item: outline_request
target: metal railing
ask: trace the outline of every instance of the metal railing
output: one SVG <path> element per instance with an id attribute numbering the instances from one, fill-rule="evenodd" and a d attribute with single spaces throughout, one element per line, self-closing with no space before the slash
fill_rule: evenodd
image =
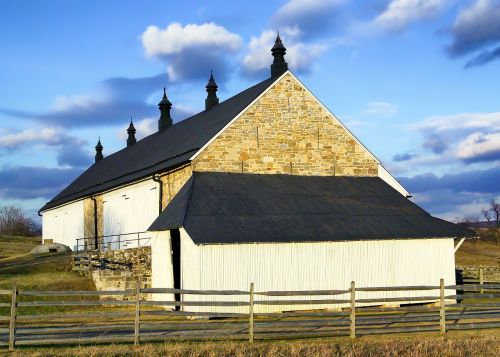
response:
<path id="1" fill-rule="evenodd" d="M 151 232 L 133 232 L 131 233 L 127 233 L 108 235 L 95 237 L 77 238 L 76 241 L 75 252 L 102 251 L 100 252 L 115 250 L 134 248 L 150 245 L 151 236 Z"/>

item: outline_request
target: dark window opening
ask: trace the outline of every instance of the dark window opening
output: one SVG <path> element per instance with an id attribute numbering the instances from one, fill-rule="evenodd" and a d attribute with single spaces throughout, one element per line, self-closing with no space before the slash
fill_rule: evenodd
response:
<path id="1" fill-rule="evenodd" d="M 181 289 L 181 262 L 180 239 L 180 233 L 179 229 L 170 229 L 171 243 L 172 260 L 173 270 L 173 275 L 174 289 Z M 175 298 L 175 301 L 181 301 L 180 294 L 174 294 Z M 180 306 L 176 306 L 175 310 L 180 310 Z"/>

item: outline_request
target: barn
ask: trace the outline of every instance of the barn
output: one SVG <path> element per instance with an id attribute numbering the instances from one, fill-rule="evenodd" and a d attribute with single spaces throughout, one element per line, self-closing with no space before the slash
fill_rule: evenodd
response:
<path id="1" fill-rule="evenodd" d="M 443 277 L 446 285 L 455 283 L 455 247 L 457 239 L 471 236 L 471 232 L 446 221 L 433 217 L 409 200 L 409 194 L 381 164 L 379 160 L 289 71 L 285 58 L 286 49 L 278 36 L 271 51 L 274 58 L 270 77 L 222 102 L 217 97 L 218 87 L 212 74 L 206 87 L 205 111 L 173 124 L 171 113 L 172 104 L 165 94 L 159 104 L 160 114 L 157 132 L 137 142 L 133 122 L 129 125 L 127 147 L 104 158 L 101 141 L 96 145 L 96 162 L 40 210 L 43 218 L 43 238 L 66 244 L 75 250 L 129 249 L 144 245 L 151 246 L 152 286 L 191 289 L 247 289 L 252 281 L 259 290 L 296 290 L 346 288 L 353 279 L 362 286 L 435 285 Z M 279 311 L 284 306 L 270 305 L 262 309 Z M 386 292 L 384 296 L 397 296 L 398 292 Z"/>

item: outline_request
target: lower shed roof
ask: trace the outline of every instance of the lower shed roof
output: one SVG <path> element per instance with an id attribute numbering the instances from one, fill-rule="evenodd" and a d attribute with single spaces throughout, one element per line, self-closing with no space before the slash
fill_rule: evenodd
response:
<path id="1" fill-rule="evenodd" d="M 474 236 L 473 232 L 441 219 L 434 217 L 399 193 L 379 177 L 307 176 L 194 172 L 193 175 L 150 227 L 151 232 L 184 227 L 196 244 L 220 244 L 266 242 L 305 242 L 457 237 Z"/>

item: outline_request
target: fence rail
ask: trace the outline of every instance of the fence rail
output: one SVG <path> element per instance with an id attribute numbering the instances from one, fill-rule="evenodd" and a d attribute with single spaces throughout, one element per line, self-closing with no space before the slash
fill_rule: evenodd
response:
<path id="1" fill-rule="evenodd" d="M 353 281 L 349 289 L 339 290 L 284 291 L 259 291 L 251 284 L 248 291 L 240 290 L 189 290 L 150 288 L 140 288 L 139 283 L 135 290 L 101 291 L 44 291 L 20 290 L 14 285 L 11 290 L 0 290 L 0 316 L 0 345 L 13 349 L 17 346 L 34 345 L 130 342 L 136 344 L 147 341 L 224 339 L 257 340 L 316 337 L 343 336 L 354 337 L 371 334 L 384 334 L 435 331 L 443 334 L 450 330 L 486 329 L 500 328 L 500 284 L 444 285 L 442 278 L 438 286 L 357 287 Z M 259 306 L 271 304 L 285 305 L 292 311 L 296 305 L 318 304 L 327 305 L 325 309 L 278 312 L 258 312 Z M 358 293 L 369 294 L 388 291 L 399 292 L 421 292 L 426 296 L 416 296 L 359 298 Z M 248 306 L 246 313 L 234 312 L 189 311 L 192 306 L 202 310 L 210 306 L 231 307 Z M 146 299 L 146 295 L 155 296 L 155 294 L 178 294 L 182 297 L 181 301 L 169 300 L 155 301 Z M 426 305 L 384 306 L 388 302 L 395 304 L 414 303 L 425 300 Z M 230 298 L 230 301 L 212 301 L 213 296 Z M 344 308 L 328 309 L 328 305 L 338 304 L 343 303 Z M 196 301 L 185 300 L 186 295 L 197 295 Z M 127 297 L 129 300 L 113 300 L 117 295 Z M 105 306 L 100 311 L 91 310 L 96 306 Z M 87 310 L 75 312 L 74 307 L 82 307 Z M 32 311 L 49 307 L 48 311 L 32 312 Z M 279 300 L 262 300 L 272 296 Z M 319 298 L 306 300 L 305 296 Z M 342 294 L 344 298 L 333 298 Z"/>

